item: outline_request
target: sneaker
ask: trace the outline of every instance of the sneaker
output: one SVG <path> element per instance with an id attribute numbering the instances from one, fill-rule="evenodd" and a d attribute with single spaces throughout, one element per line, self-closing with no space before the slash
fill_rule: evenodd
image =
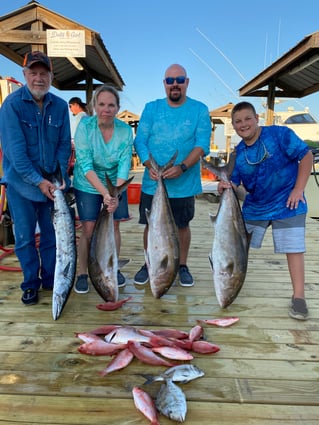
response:
<path id="1" fill-rule="evenodd" d="M 121 270 L 118 270 L 117 275 L 118 287 L 120 288 L 125 286 L 126 284 L 126 280 L 124 276 L 120 271 Z"/>
<path id="2" fill-rule="evenodd" d="M 135 284 L 142 285 L 147 283 L 149 279 L 148 270 L 146 264 L 146 262 L 136 274 L 135 273 L 134 282 Z"/>
<path id="3" fill-rule="evenodd" d="M 86 274 L 81 274 L 83 275 L 79 275 L 75 284 L 74 289 L 75 292 L 80 294 L 84 294 L 88 292 L 89 292 L 89 287 L 87 277 L 88 279 L 88 275 Z"/>
<path id="4" fill-rule="evenodd" d="M 289 316 L 295 319 L 300 320 L 307 320 L 308 316 L 308 311 L 307 307 L 306 302 L 304 299 L 300 298 L 296 298 L 292 297 L 290 305 L 289 314 Z"/>
<path id="5" fill-rule="evenodd" d="M 38 291 L 35 289 L 26 289 L 23 294 L 21 300 L 25 305 L 33 305 L 38 303 Z"/>
<path id="6" fill-rule="evenodd" d="M 190 287 L 194 285 L 194 281 L 193 278 L 186 265 L 181 265 L 179 269 L 179 271 L 180 285 L 186 287 Z"/>

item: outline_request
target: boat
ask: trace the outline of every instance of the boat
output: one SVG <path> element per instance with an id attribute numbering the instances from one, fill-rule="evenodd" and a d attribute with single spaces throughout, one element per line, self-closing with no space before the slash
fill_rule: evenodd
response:
<path id="1" fill-rule="evenodd" d="M 314 143 L 318 143 L 319 148 L 319 123 L 315 118 L 310 112 L 308 106 L 302 111 L 297 111 L 292 107 L 288 107 L 286 111 L 278 111 L 274 112 L 274 125 L 284 125 L 290 128 L 295 131 L 298 136 L 305 141 Z"/>

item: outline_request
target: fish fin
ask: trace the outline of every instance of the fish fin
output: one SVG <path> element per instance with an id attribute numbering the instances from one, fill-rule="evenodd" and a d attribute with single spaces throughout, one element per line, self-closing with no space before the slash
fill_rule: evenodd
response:
<path id="1" fill-rule="evenodd" d="M 228 181 L 229 181 L 232 172 L 235 164 L 236 156 L 236 151 L 234 151 L 230 154 L 228 163 L 223 166 L 217 167 L 215 166 L 211 163 L 203 158 L 201 158 L 201 163 L 204 168 L 206 168 L 214 174 L 218 176 L 221 180 Z"/>
<path id="2" fill-rule="evenodd" d="M 209 216 L 211 221 L 213 225 L 215 225 L 217 217 L 218 216 L 216 216 L 211 213 L 209 213 Z"/>
<path id="3" fill-rule="evenodd" d="M 63 271 L 63 276 L 66 277 L 68 276 L 68 274 L 71 264 L 72 263 L 68 262 Z"/>
<path id="4" fill-rule="evenodd" d="M 149 222 L 150 212 L 151 211 L 146 208 L 145 209 L 145 213 L 148 224 Z"/>
<path id="5" fill-rule="evenodd" d="M 161 262 L 160 267 L 161 269 L 165 270 L 167 269 L 168 261 L 168 257 L 169 256 L 165 255 Z"/>
<path id="6" fill-rule="evenodd" d="M 211 264 L 211 269 L 214 270 L 212 258 L 211 256 L 207 257 L 209 258 L 210 266 Z"/>
<path id="7" fill-rule="evenodd" d="M 118 268 L 120 269 L 124 267 L 126 265 L 130 263 L 131 259 L 118 259 Z"/>
<path id="8" fill-rule="evenodd" d="M 112 254 L 109 258 L 108 263 L 108 267 L 113 268 L 114 264 L 114 259 Z"/>

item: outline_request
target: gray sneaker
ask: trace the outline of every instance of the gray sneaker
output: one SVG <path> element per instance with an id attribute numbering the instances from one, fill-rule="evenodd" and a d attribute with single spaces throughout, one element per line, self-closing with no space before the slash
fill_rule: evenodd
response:
<path id="1" fill-rule="evenodd" d="M 84 294 L 88 292 L 89 292 L 88 277 L 88 275 L 86 274 L 81 274 L 83 275 L 79 275 L 75 284 L 74 289 L 75 292 L 80 294 Z"/>
<path id="2" fill-rule="evenodd" d="M 190 287 L 194 285 L 194 281 L 192 276 L 187 266 L 185 265 L 181 265 L 179 269 L 179 271 L 180 285 L 186 287 Z"/>
<path id="3" fill-rule="evenodd" d="M 307 320 L 308 316 L 308 311 L 307 307 L 306 302 L 304 299 L 300 298 L 296 298 L 292 297 L 290 305 L 289 314 L 290 317 L 299 320 Z"/>
<path id="4" fill-rule="evenodd" d="M 141 268 L 135 275 L 134 279 L 134 283 L 139 285 L 143 285 L 147 283 L 149 279 L 149 276 L 146 264 L 144 264 Z"/>

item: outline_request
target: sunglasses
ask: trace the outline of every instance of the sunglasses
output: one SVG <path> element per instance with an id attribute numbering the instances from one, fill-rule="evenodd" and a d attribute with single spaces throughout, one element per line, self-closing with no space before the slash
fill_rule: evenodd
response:
<path id="1" fill-rule="evenodd" d="M 165 80 L 166 84 L 169 85 L 173 85 L 176 80 L 177 85 L 178 84 L 184 84 L 186 80 L 186 77 L 184 76 L 179 76 L 175 78 L 173 77 L 166 77 Z"/>

